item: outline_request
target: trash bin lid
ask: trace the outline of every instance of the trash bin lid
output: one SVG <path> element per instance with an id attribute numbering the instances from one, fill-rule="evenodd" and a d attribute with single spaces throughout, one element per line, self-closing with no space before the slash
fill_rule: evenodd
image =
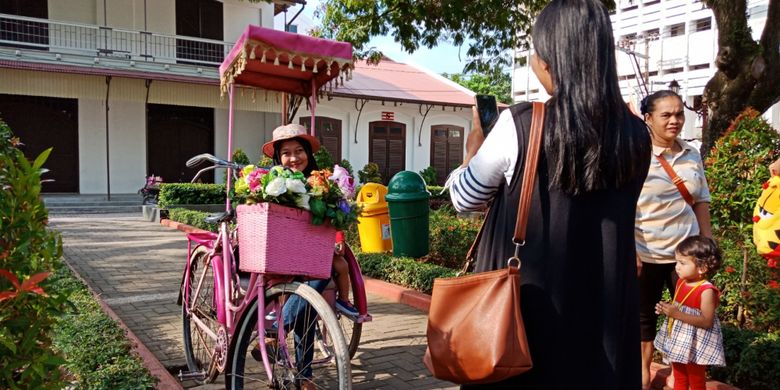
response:
<path id="1" fill-rule="evenodd" d="M 430 194 L 427 189 L 425 182 L 421 175 L 412 171 L 402 171 L 395 174 L 388 184 L 388 193 L 386 197 L 387 200 L 396 201 L 406 201 L 426 199 L 430 199 Z"/>

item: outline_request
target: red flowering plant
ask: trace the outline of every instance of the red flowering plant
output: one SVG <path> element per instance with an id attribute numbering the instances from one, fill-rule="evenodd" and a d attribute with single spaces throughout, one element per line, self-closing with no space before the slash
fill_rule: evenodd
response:
<path id="1" fill-rule="evenodd" d="M 722 291 L 720 306 L 718 312 L 722 322 L 734 324 L 740 327 L 761 331 L 776 331 L 780 325 L 780 290 L 777 286 L 780 279 L 777 264 L 759 255 L 753 241 L 754 208 L 763 190 L 763 185 L 770 177 L 768 166 L 780 156 L 780 136 L 755 110 L 747 109 L 732 124 L 725 135 L 716 142 L 705 163 L 707 180 L 711 194 L 710 208 L 714 237 L 723 251 L 723 266 L 713 280 Z"/>

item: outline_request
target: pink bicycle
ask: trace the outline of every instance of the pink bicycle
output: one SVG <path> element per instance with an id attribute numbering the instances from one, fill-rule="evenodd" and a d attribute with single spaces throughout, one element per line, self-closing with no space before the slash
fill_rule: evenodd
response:
<path id="1" fill-rule="evenodd" d="M 203 153 L 187 161 L 190 168 L 208 160 L 212 165 L 198 172 L 193 181 L 208 169 L 227 168 L 226 184 L 227 192 L 226 211 L 206 218 L 207 222 L 219 224 L 219 233 L 188 233 L 188 257 L 183 276 L 179 302 L 182 306 L 183 335 L 188 372 L 179 374 L 181 379 L 193 379 L 202 383 L 213 382 L 223 372 L 227 389 L 260 388 L 288 389 L 309 387 L 351 389 L 351 369 L 349 361 L 356 351 L 360 340 L 363 322 L 370 321 L 362 276 L 351 250 L 347 247 L 344 253 L 349 265 L 353 296 L 359 316 L 350 316 L 335 309 L 335 291 L 326 280 L 306 280 L 300 276 L 240 272 L 238 229 L 230 198 L 230 189 L 235 173 L 243 166 Z M 223 91 L 228 91 L 229 101 L 228 151 L 232 150 L 234 91 L 236 83 L 296 94 L 310 99 L 313 129 L 317 89 L 350 69 L 352 59 L 350 44 L 249 26 L 220 67 Z M 283 109 L 283 122 L 287 111 L 285 94 Z M 296 243 L 290 242 L 292 255 Z"/>

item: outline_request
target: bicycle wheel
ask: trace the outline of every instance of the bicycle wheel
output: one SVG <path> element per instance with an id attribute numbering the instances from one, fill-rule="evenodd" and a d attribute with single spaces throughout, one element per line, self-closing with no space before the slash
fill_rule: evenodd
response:
<path id="1" fill-rule="evenodd" d="M 262 388 L 287 389 L 297 389 L 303 381 L 311 381 L 317 388 L 330 389 L 351 389 L 351 370 L 346 343 L 338 322 L 330 307 L 318 292 L 305 284 L 295 282 L 271 287 L 265 291 L 266 308 L 263 313 L 275 313 L 266 315 L 266 337 L 262 340 L 258 340 L 257 331 L 257 300 L 252 303 L 237 328 L 228 358 L 228 363 L 225 374 L 226 388 L 235 390 Z M 314 338 L 319 326 L 329 335 L 331 349 L 327 355 L 317 348 Z M 266 348 L 269 358 L 272 373 L 270 382 L 257 348 Z M 292 312 L 291 306 L 302 305 L 299 314 L 285 322 L 283 313 Z M 296 328 L 298 334 L 309 336 L 310 340 L 295 341 Z M 317 362 L 328 364 L 313 364 Z"/>
<path id="2" fill-rule="evenodd" d="M 217 321 L 217 314 L 214 305 L 214 276 L 208 251 L 205 247 L 198 247 L 193 252 L 190 259 L 189 292 L 183 291 L 182 317 L 183 325 L 183 336 L 185 353 L 188 369 L 192 372 L 199 372 L 203 374 L 202 378 L 195 378 L 196 382 L 203 383 L 213 382 L 218 373 L 217 365 L 213 360 L 217 342 L 206 334 L 191 318 L 193 314 L 208 326 L 214 333 L 218 333 L 220 327 Z M 199 285 L 201 286 L 196 297 L 196 291 Z M 186 308 L 192 308 L 189 314 Z M 182 284 L 183 290 L 186 284 Z"/>

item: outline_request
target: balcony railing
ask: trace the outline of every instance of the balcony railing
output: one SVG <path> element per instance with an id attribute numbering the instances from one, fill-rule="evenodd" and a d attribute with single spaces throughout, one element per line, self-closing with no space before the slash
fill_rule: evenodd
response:
<path id="1" fill-rule="evenodd" d="M 91 56 L 106 56 L 136 61 L 189 64 L 204 66 L 219 66 L 234 44 L 227 42 L 183 36 L 161 34 L 143 31 L 133 31 L 100 26 L 56 21 L 5 14 L 0 14 L 0 46 L 8 46 L 49 51 L 55 53 L 62 53 Z"/>

